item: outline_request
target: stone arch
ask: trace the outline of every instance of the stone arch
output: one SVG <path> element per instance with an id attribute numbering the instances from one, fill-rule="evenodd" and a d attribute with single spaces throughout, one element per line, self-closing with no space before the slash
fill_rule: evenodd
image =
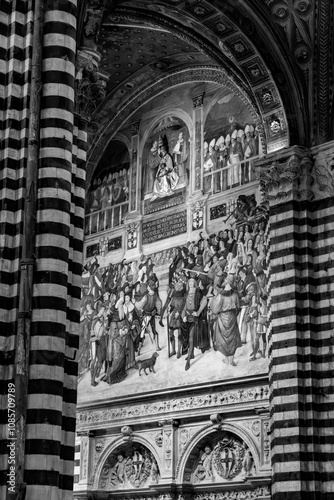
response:
<path id="1" fill-rule="evenodd" d="M 248 447 L 251 452 L 254 462 L 255 470 L 258 471 L 260 467 L 260 451 L 253 437 L 242 427 L 235 423 L 228 422 L 218 426 L 210 427 L 206 427 L 194 435 L 184 450 L 177 466 L 176 474 L 177 476 L 177 482 L 183 482 L 187 464 L 190 458 L 192 451 L 204 440 L 211 437 L 213 438 L 215 433 L 222 432 L 229 432 L 242 440 Z"/>
<path id="2" fill-rule="evenodd" d="M 99 487 L 99 482 L 101 475 L 103 467 L 111 453 L 117 450 L 121 446 L 126 443 L 122 435 L 119 438 L 110 442 L 108 446 L 103 450 L 97 462 L 95 469 L 93 484 L 93 487 L 96 491 Z M 141 435 L 134 433 L 130 442 L 133 443 L 137 443 L 147 448 L 152 454 L 154 458 L 157 463 L 159 470 L 162 470 L 162 463 L 161 459 L 158 454 L 156 449 L 148 439 Z"/>

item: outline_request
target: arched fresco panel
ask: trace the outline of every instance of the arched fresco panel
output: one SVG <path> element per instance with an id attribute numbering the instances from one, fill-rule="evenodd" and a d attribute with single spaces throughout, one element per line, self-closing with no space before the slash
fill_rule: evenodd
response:
<path id="1" fill-rule="evenodd" d="M 122 224 L 129 210 L 129 153 L 127 148 L 123 142 L 116 140 L 111 140 L 94 173 L 92 181 L 87 193 L 86 199 L 85 236 L 90 236 L 109 229 L 116 228 Z"/>
<path id="2" fill-rule="evenodd" d="M 254 179 L 254 173 L 252 169 L 252 161 L 261 151 L 261 144 L 259 134 L 259 127 L 248 109 L 238 96 L 226 88 L 215 100 L 205 120 L 203 153 L 204 173 L 203 186 L 206 193 L 218 193 L 247 184 Z"/>
<path id="3" fill-rule="evenodd" d="M 169 205 L 171 197 L 178 197 L 185 201 L 184 195 L 190 174 L 190 155 L 189 132 L 188 128 L 184 122 L 179 118 L 172 116 L 167 116 L 161 118 L 152 131 L 150 136 L 144 145 L 142 165 L 142 195 L 149 212 L 155 209 L 153 205 L 157 205 L 156 209 L 167 208 Z"/>

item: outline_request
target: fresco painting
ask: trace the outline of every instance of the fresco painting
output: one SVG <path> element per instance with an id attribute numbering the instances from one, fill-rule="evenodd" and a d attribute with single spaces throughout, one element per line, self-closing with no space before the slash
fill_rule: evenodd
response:
<path id="1" fill-rule="evenodd" d="M 100 257 L 96 255 L 89 259 L 84 268 L 81 308 L 79 368 L 79 400 L 94 400 L 200 383 L 266 373 L 268 364 L 267 328 L 268 272 L 266 232 L 268 206 L 256 203 L 255 195 L 239 195 L 233 215 L 227 220 L 222 218 L 222 230 L 205 237 L 201 234 L 195 241 L 129 262 L 123 261 L 117 264 L 100 265 Z"/>
<path id="2" fill-rule="evenodd" d="M 189 176 L 189 133 L 187 128 L 183 121 L 174 117 L 166 117 L 160 121 L 158 125 L 154 128 L 144 147 L 143 158 L 143 176 L 142 191 L 144 199 L 154 203 L 155 200 L 171 196 L 181 189 L 186 187 Z"/>
<path id="3" fill-rule="evenodd" d="M 216 193 L 241 185 L 249 183 L 253 178 L 253 174 L 249 160 L 257 156 L 260 152 L 259 130 L 253 118 L 239 98 L 232 93 L 220 97 L 212 107 L 205 122 L 203 151 L 204 179 L 204 191 Z"/>

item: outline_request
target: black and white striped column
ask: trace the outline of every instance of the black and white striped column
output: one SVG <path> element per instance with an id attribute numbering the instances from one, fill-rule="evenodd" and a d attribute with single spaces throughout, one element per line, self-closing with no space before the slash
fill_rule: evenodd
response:
<path id="1" fill-rule="evenodd" d="M 318 477 L 319 462 L 317 457 L 319 430 L 317 420 L 317 378 L 314 292 L 316 284 L 313 271 L 314 238 L 313 233 L 314 220 L 310 189 L 312 161 L 310 152 L 306 149 L 294 147 L 289 150 L 272 155 L 258 163 L 262 165 L 261 182 L 270 200 L 270 215 L 269 219 L 270 237 L 270 364 L 269 372 L 271 427 L 272 494 L 273 500 L 303 500 L 319 498 L 320 491 Z"/>

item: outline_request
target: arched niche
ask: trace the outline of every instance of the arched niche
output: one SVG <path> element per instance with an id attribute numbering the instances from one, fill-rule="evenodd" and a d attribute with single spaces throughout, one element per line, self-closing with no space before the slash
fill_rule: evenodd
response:
<path id="1" fill-rule="evenodd" d="M 141 144 L 140 155 L 142 159 L 141 187 L 142 199 L 151 201 L 167 197 L 186 189 L 189 183 L 191 159 L 191 135 L 192 123 L 188 114 L 184 111 L 180 109 L 174 109 L 167 112 L 162 113 L 155 118 L 145 132 Z M 163 149 L 167 153 L 165 157 L 163 155 Z"/>
<path id="2" fill-rule="evenodd" d="M 187 451 L 181 459 L 179 466 L 179 480 L 185 484 L 190 484 L 197 486 L 215 483 L 238 483 L 243 482 L 249 477 L 257 475 L 260 465 L 259 451 L 253 440 L 244 430 L 233 424 L 226 424 L 219 429 L 215 428 L 210 431 L 206 429 L 196 437 L 196 441 L 190 444 Z"/>
<path id="3" fill-rule="evenodd" d="M 125 441 L 120 439 L 112 444 L 112 448 L 106 449 L 98 465 L 94 483 L 95 489 L 106 492 L 118 490 L 141 489 L 158 484 L 160 480 L 160 463 L 151 447 L 142 439 L 138 438 L 133 440 Z"/>
<path id="4" fill-rule="evenodd" d="M 130 165 L 129 145 L 126 140 L 116 137 L 109 142 L 104 153 L 95 168 L 93 176 L 87 191 L 86 200 L 85 237 L 105 230 L 119 227 L 122 223 L 129 210 L 129 187 Z"/>

